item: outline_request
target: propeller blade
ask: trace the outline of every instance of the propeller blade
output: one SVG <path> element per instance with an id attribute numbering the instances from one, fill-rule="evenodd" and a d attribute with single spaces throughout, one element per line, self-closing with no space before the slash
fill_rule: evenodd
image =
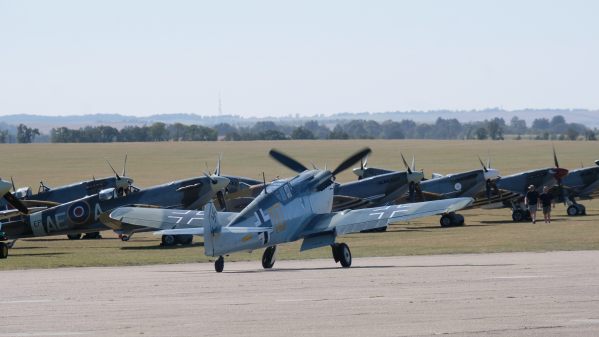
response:
<path id="1" fill-rule="evenodd" d="M 287 155 L 275 149 L 271 149 L 268 154 L 274 159 L 283 165 L 292 170 L 298 173 L 300 173 L 308 169 L 303 165 L 294 159 Z"/>
<path id="2" fill-rule="evenodd" d="M 29 212 L 28 208 L 18 199 L 12 194 L 8 192 L 2 197 L 4 197 L 6 201 L 21 212 L 25 214 L 28 214 Z"/>
<path id="3" fill-rule="evenodd" d="M 372 152 L 373 151 L 369 148 L 364 148 L 353 155 L 349 157 L 340 164 L 337 167 L 332 173 L 332 176 L 336 176 L 339 173 L 349 168 L 358 162 L 358 161 L 366 156 Z"/>
<path id="4" fill-rule="evenodd" d="M 412 171 L 416 171 L 415 164 L 415 157 L 413 154 L 411 166 Z"/>
<path id="5" fill-rule="evenodd" d="M 364 159 L 364 168 L 367 168 L 368 164 L 368 157 L 367 155 Z"/>
<path id="6" fill-rule="evenodd" d="M 411 168 L 408 166 L 407 162 L 404 157 L 402 153 L 400 153 L 401 157 L 405 167 L 406 167 L 408 173 L 411 174 L 412 172 Z"/>
<path id="7" fill-rule="evenodd" d="M 314 170 L 318 170 L 317 166 L 314 164 L 315 163 L 311 161 L 311 164 Z"/>
<path id="8" fill-rule="evenodd" d="M 556 168 L 559 168 L 559 165 L 555 149 L 554 145 L 553 147 L 553 151 L 554 163 Z"/>
<path id="9" fill-rule="evenodd" d="M 11 180 L 12 188 L 13 192 L 16 192 L 15 184 L 12 176 L 11 175 Z"/>
<path id="10" fill-rule="evenodd" d="M 360 159 L 360 168 L 363 172 L 364 168 L 364 159 L 362 159 L 364 158 Z"/>
<path id="11" fill-rule="evenodd" d="M 205 166 L 207 171 L 210 176 L 211 174 L 211 172 L 208 166 L 208 164 L 209 163 L 205 162 Z M 206 174 L 205 171 L 204 174 Z"/>
<path id="12" fill-rule="evenodd" d="M 117 179 L 119 180 L 122 178 L 119 175 L 108 160 L 106 159 L 105 158 L 106 162 L 112 170 L 114 173 Z"/>
<path id="13" fill-rule="evenodd" d="M 217 159 L 217 164 L 215 170 L 215 174 L 216 176 L 220 176 L 221 174 L 221 164 L 222 152 Z"/>
<path id="14" fill-rule="evenodd" d="M 122 175 L 123 176 L 127 177 L 126 176 L 126 172 L 127 158 L 128 154 L 126 152 L 124 162 L 123 168 Z"/>
<path id="15" fill-rule="evenodd" d="M 487 159 L 486 166 L 488 169 L 491 168 L 491 161 L 489 156 Z"/>
<path id="16" fill-rule="evenodd" d="M 484 163 L 482 161 L 479 155 L 478 158 L 481 165 L 483 168 L 484 172 L 488 172 L 488 170 Z"/>

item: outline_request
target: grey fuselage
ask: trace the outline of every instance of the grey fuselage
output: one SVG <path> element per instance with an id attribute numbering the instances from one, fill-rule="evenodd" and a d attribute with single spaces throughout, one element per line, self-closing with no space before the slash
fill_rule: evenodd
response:
<path id="1" fill-rule="evenodd" d="M 130 205 L 149 205 L 170 208 L 195 209 L 200 207 L 211 199 L 213 195 L 209 178 L 205 177 L 197 177 L 172 182 L 148 188 L 119 197 L 115 195 L 112 199 L 103 200 L 96 194 L 75 200 L 41 211 L 27 215 L 23 215 L 19 220 L 2 223 L 0 228 L 6 235 L 8 239 L 17 239 L 38 236 L 60 235 L 64 234 L 93 232 L 110 229 L 99 221 L 101 215 L 121 206 Z"/>

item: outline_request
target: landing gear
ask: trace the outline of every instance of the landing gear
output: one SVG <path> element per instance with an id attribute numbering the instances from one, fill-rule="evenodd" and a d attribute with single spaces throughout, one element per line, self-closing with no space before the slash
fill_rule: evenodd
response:
<path id="1" fill-rule="evenodd" d="M 98 232 L 93 232 L 89 233 L 86 233 L 83 237 L 83 239 L 101 239 L 102 237 L 100 233 Z"/>
<path id="2" fill-rule="evenodd" d="M 8 245 L 4 242 L 0 242 L 0 259 L 6 259 L 8 256 Z"/>
<path id="3" fill-rule="evenodd" d="M 192 243 L 193 241 L 193 235 L 163 235 L 161 241 L 161 245 L 164 246 L 173 246 L 179 244 L 184 245 L 188 245 Z"/>
<path id="4" fill-rule="evenodd" d="M 580 204 L 571 204 L 567 209 L 567 213 L 569 216 L 573 216 L 586 215 L 586 209 L 584 205 Z"/>
<path id="5" fill-rule="evenodd" d="M 130 237 L 131 236 L 125 235 L 121 235 L 120 238 L 123 242 L 125 242 L 129 241 Z"/>
<path id="6" fill-rule="evenodd" d="M 262 259 L 262 265 L 264 269 L 270 269 L 273 267 L 276 260 L 275 254 L 276 252 L 276 244 L 275 246 L 271 246 L 266 248 L 263 254 Z"/>
<path id="7" fill-rule="evenodd" d="M 333 259 L 334 257 L 335 262 L 340 262 L 343 268 L 348 268 L 351 266 L 352 260 L 351 252 L 348 246 L 344 243 L 336 243 L 331 245 L 332 249 Z"/>
<path id="8" fill-rule="evenodd" d="M 514 222 L 521 222 L 531 220 L 531 216 L 529 211 L 527 210 L 517 209 L 512 211 L 512 218 Z"/>
<path id="9" fill-rule="evenodd" d="M 161 245 L 164 246 L 172 246 L 176 244 L 176 239 L 174 235 L 163 235 L 161 239 Z"/>
<path id="10" fill-rule="evenodd" d="M 440 223 L 441 227 L 445 227 L 460 226 L 464 225 L 464 217 L 460 214 L 456 214 L 458 213 L 450 212 L 452 213 L 444 214 L 440 219 Z"/>
<path id="11" fill-rule="evenodd" d="M 223 271 L 224 267 L 224 260 L 223 256 L 219 256 L 217 260 L 216 260 L 214 264 L 215 268 L 215 271 L 219 273 Z"/>
<path id="12" fill-rule="evenodd" d="M 68 239 L 71 240 L 79 240 L 81 238 L 82 234 L 78 233 L 80 234 L 67 234 Z"/>

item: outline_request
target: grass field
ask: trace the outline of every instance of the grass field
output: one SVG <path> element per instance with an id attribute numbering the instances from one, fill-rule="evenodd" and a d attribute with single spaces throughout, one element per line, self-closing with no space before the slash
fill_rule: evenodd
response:
<path id="1" fill-rule="evenodd" d="M 218 154 L 223 153 L 222 169 L 224 174 L 242 175 L 260 179 L 263 171 L 269 180 L 277 176 L 291 176 L 291 172 L 269 158 L 267 152 L 272 146 L 284 151 L 309 166 L 311 161 L 322 168 L 326 163 L 329 169 L 362 146 L 369 146 L 374 150 L 368 165 L 396 169 L 403 169 L 399 155 L 400 151 L 410 159 L 415 153 L 417 168 L 424 169 L 427 178 L 432 172 L 447 173 L 480 168 L 476 154 L 485 159 L 489 154 L 493 166 L 505 175 L 529 169 L 553 166 L 551 143 L 544 141 L 400 141 L 363 140 L 353 141 L 214 142 L 95 144 L 35 144 L 1 145 L 0 152 L 4 158 L 1 173 L 4 180 L 14 176 L 16 186 L 32 186 L 35 192 L 41 179 L 50 187 L 93 177 L 103 177 L 112 173 L 103 160 L 108 158 L 120 173 L 125 152 L 129 155 L 127 173 L 141 187 L 197 175 L 206 170 L 205 161 L 212 171 Z M 386 234 L 358 234 L 341 239 L 351 245 L 353 256 L 411 255 L 415 254 L 599 249 L 599 201 L 586 201 L 588 217 L 566 218 L 564 205 L 559 205 L 554 212 L 556 219 L 552 224 L 513 224 L 508 209 L 490 211 L 477 209 L 463 212 L 468 225 L 458 228 L 439 228 L 437 217 L 420 219 L 408 224 L 394 224 Z M 22 240 L 10 251 L 9 258 L 0 262 L 0 269 L 80 266 L 128 265 L 206 261 L 200 242 L 188 247 L 163 248 L 158 246 L 159 239 L 150 234 L 136 235 L 130 242 L 122 243 L 112 232 L 104 232 L 105 239 L 72 241 L 57 237 Z M 599 158 L 599 145 L 595 142 L 556 142 L 560 166 L 573 169 L 581 165 L 590 166 Z M 330 249 L 319 249 L 299 254 L 299 243 L 279 247 L 279 258 L 288 259 L 330 257 Z M 250 255 L 243 253 L 233 255 L 228 260 L 260 259 L 261 251 Z M 339 182 L 356 179 L 349 170 L 338 177 Z"/>

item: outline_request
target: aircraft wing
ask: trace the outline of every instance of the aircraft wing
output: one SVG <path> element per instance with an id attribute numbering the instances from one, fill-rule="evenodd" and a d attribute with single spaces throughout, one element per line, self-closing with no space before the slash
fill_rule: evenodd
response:
<path id="1" fill-rule="evenodd" d="M 170 230 L 174 229 L 203 227 L 202 221 L 203 219 L 203 211 L 191 210 L 167 209 L 136 207 L 119 207 L 109 214 L 108 219 L 101 217 L 102 222 L 113 229 L 123 229 L 130 226 L 143 227 L 147 227 L 159 229 Z M 218 212 L 219 222 L 226 223 L 238 213 L 226 212 Z"/>
<path id="2" fill-rule="evenodd" d="M 391 223 L 406 221 L 417 218 L 446 213 L 453 212 L 468 206 L 474 200 L 471 198 L 454 198 L 452 199 L 388 206 L 373 208 L 369 208 L 324 214 L 318 216 L 301 232 L 300 237 L 316 236 L 322 234 L 334 232 L 337 235 L 348 234 L 376 228 L 384 227 Z"/>

